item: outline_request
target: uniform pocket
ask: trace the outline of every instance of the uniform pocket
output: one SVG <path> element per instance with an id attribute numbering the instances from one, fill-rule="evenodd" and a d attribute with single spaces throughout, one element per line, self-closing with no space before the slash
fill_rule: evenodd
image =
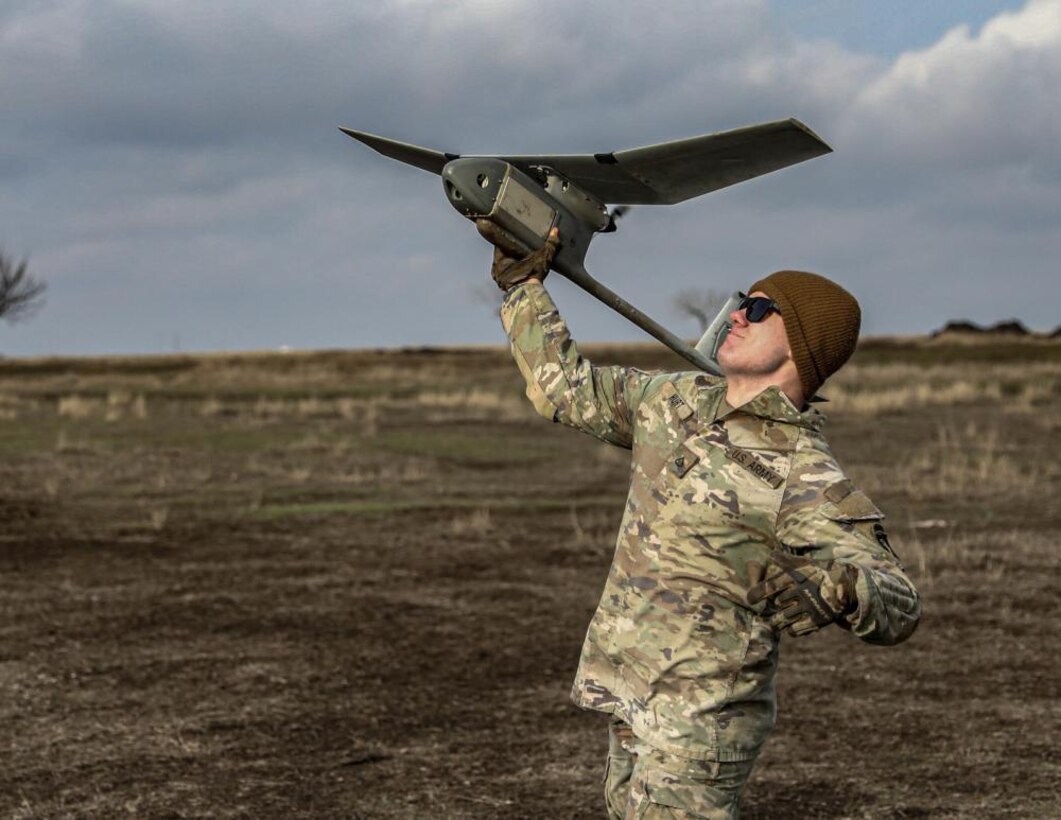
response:
<path id="1" fill-rule="evenodd" d="M 831 520 L 843 523 L 847 523 L 859 521 L 871 521 L 883 519 L 884 515 L 864 493 L 855 489 L 838 502 L 827 501 L 820 506 L 821 513 Z"/>
<path id="2" fill-rule="evenodd" d="M 614 718 L 609 725 L 609 747 L 603 780 L 605 803 L 611 818 L 622 818 L 625 813 L 625 808 L 629 797 L 630 783 L 636 757 L 633 751 L 635 740 L 632 730 L 626 723 Z"/>
<path id="3" fill-rule="evenodd" d="M 639 799 L 635 817 L 651 820 L 658 818 L 728 818 L 736 815 L 740 794 L 753 766 L 753 761 L 725 762 L 710 760 L 692 760 L 655 752 L 634 772 L 635 785 L 633 790 Z"/>
<path id="4" fill-rule="evenodd" d="M 838 501 L 826 501 L 820 508 L 821 513 L 830 520 L 838 523 L 844 528 L 858 533 L 868 541 L 875 541 L 902 569 L 902 563 L 891 544 L 883 522 L 885 516 L 865 494 L 858 490 L 853 490 Z"/>

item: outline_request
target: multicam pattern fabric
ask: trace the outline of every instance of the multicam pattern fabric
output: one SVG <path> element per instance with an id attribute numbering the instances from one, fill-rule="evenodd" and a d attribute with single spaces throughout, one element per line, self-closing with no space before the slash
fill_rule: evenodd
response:
<path id="1" fill-rule="evenodd" d="M 614 714 L 629 723 L 638 739 L 664 752 L 692 759 L 726 761 L 753 760 L 774 723 L 779 635 L 747 600 L 747 591 L 772 571 L 771 555 L 783 551 L 817 559 L 845 561 L 858 567 L 857 609 L 840 624 L 870 643 L 895 644 L 911 635 L 920 617 L 919 597 L 886 540 L 874 531 L 884 517 L 868 498 L 846 479 L 821 435 L 822 415 L 813 409 L 801 413 L 778 388 L 769 388 L 738 409 L 725 405 L 725 381 L 699 372 L 654 374 L 627 367 L 595 367 L 582 358 L 543 285 L 531 281 L 509 291 L 501 307 L 501 317 L 532 402 L 541 415 L 633 451 L 630 488 L 609 577 L 586 636 L 572 695 L 580 706 Z"/>
<path id="2" fill-rule="evenodd" d="M 651 820 L 693 817 L 714 820 L 730 820 L 739 816 L 740 794 L 754 767 L 753 760 L 725 761 L 697 759 L 667 754 L 646 744 L 639 744 L 628 725 L 613 718 L 609 731 L 609 750 L 605 780 L 606 807 L 610 820 Z"/>

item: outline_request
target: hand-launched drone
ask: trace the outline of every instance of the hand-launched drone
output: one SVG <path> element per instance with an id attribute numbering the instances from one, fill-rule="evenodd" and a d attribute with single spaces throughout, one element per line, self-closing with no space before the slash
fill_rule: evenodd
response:
<path id="1" fill-rule="evenodd" d="M 442 152 L 346 128 L 339 129 L 389 158 L 441 175 L 446 196 L 457 211 L 473 221 L 487 220 L 495 229 L 481 233 L 508 253 L 523 255 L 539 248 L 554 225 L 560 232 L 560 247 L 552 263 L 553 269 L 630 320 L 702 370 L 719 374 L 714 358 L 721 340 L 718 328 L 710 329 L 695 349 L 593 278 L 583 266 L 589 243 L 596 234 L 613 232 L 624 205 L 678 203 L 831 152 L 831 148 L 801 122 L 790 119 L 621 151 L 581 155 L 465 156 Z M 620 206 L 609 211 L 607 204 Z"/>

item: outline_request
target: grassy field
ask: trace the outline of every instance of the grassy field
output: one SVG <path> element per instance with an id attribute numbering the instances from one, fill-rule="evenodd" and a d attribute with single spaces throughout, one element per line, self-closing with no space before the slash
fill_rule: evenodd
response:
<path id="1" fill-rule="evenodd" d="M 468 349 L 0 361 L 0 582 L 2 586 L 0 815 L 15 818 L 60 817 L 600 817 L 605 719 L 573 708 L 567 697 L 581 641 L 604 580 L 625 495 L 629 455 L 534 416 L 507 351 Z M 890 534 L 924 596 L 925 619 L 911 642 L 890 650 L 865 646 L 836 629 L 782 646 L 780 721 L 745 795 L 748 818 L 1057 817 L 1061 782 L 1057 581 L 1061 535 L 1061 342 L 870 340 L 827 393 L 830 443 L 843 465 L 889 514 Z M 680 366 L 665 350 L 645 345 L 586 349 L 591 358 L 652 368 Z"/>

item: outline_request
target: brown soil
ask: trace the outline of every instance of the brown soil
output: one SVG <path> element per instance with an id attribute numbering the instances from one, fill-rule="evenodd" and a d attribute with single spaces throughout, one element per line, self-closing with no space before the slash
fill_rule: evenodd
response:
<path id="1" fill-rule="evenodd" d="M 602 586 L 624 497 L 626 455 L 534 416 L 520 397 L 520 377 L 503 351 L 467 350 L 0 362 L 0 599 L 3 603 L 0 687 L 6 741 L 0 759 L 0 814 L 9 817 L 340 817 L 359 818 L 600 817 L 605 719 L 572 707 L 567 696 L 584 631 Z M 829 437 L 841 462 L 890 515 L 892 538 L 924 594 L 925 618 L 911 642 L 889 650 L 863 645 L 837 630 L 784 645 L 780 681 L 781 718 L 745 795 L 745 818 L 1056 817 L 1059 774 L 1057 580 L 1061 473 L 1055 451 L 1061 388 L 1039 368 L 1031 398 L 831 416 Z M 894 342 L 858 353 L 869 381 L 877 365 L 961 360 L 974 366 L 981 349 Z M 674 364 L 652 347 L 592 352 L 647 366 Z M 1019 348 L 1048 366 L 1061 360 L 1061 345 Z M 949 485 L 933 480 L 942 469 L 947 458 Z"/>

